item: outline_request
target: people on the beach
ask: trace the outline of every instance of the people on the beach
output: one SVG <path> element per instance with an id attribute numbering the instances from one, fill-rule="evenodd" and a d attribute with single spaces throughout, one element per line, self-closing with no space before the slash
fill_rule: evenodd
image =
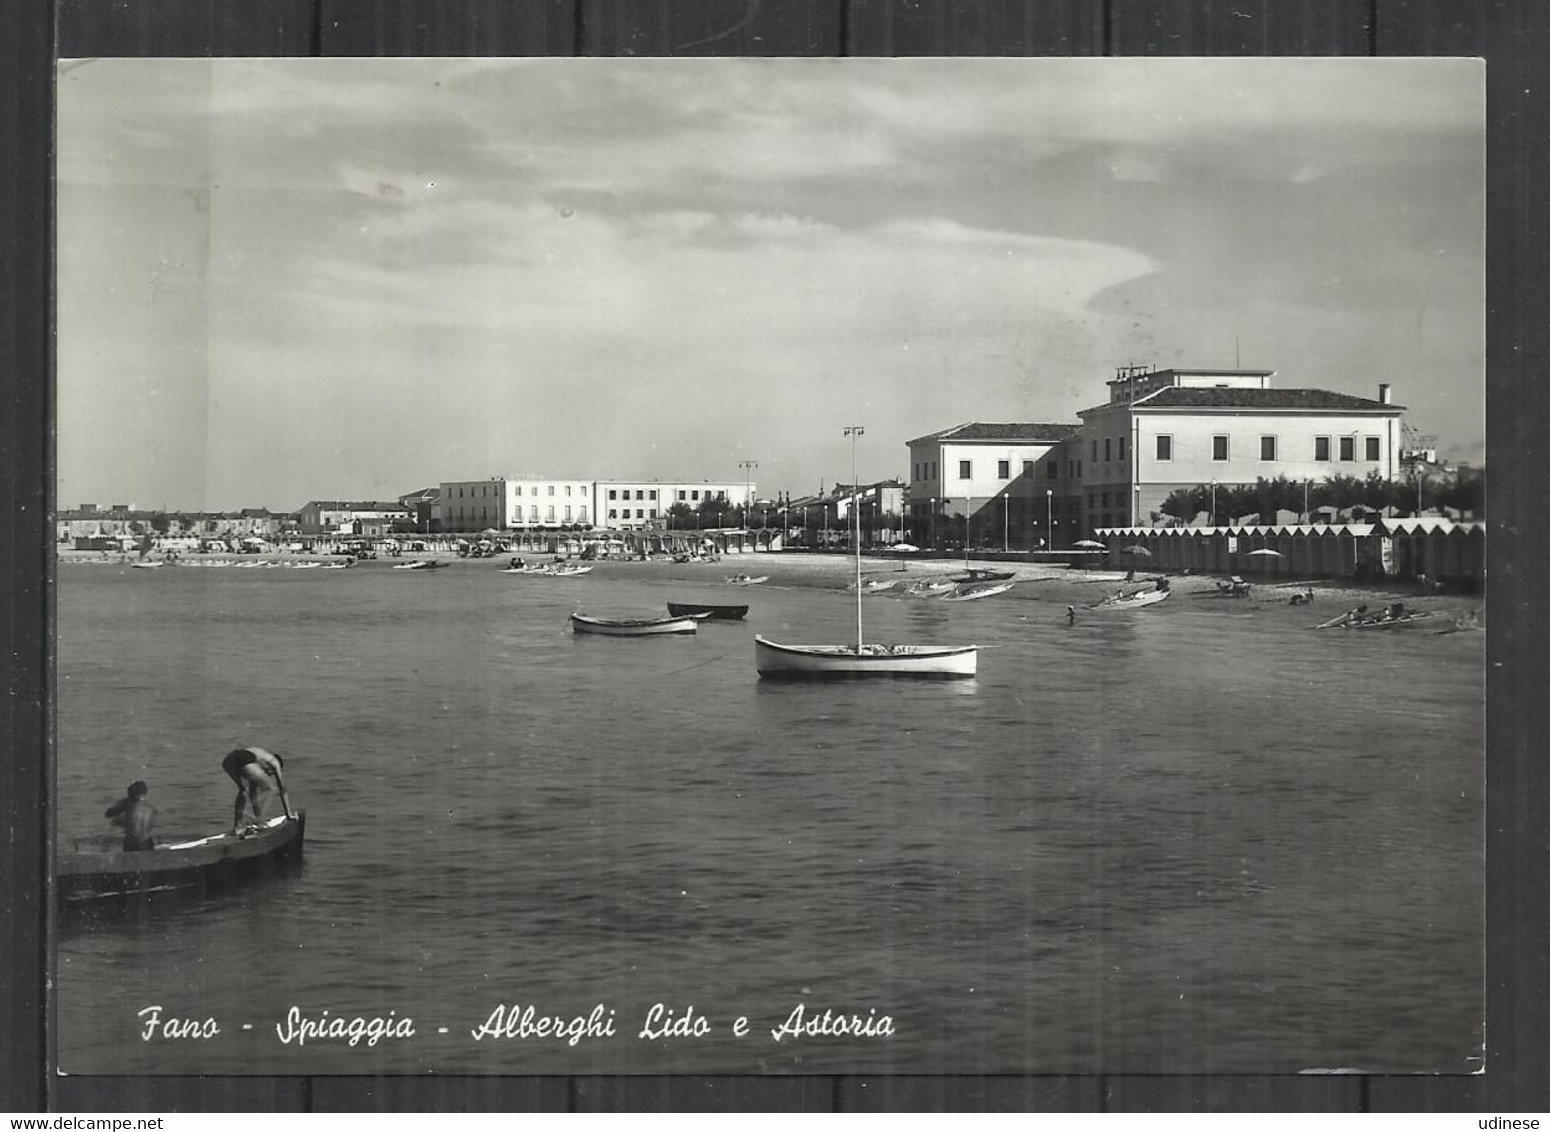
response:
<path id="1" fill-rule="evenodd" d="M 143 851 L 153 849 L 156 843 L 152 834 L 157 810 L 146 801 L 149 786 L 142 780 L 136 780 L 127 788 L 125 797 L 116 802 L 105 811 L 105 817 L 124 830 L 123 851 Z"/>
<path id="2" fill-rule="evenodd" d="M 1068 625 L 1074 625 L 1076 618 L 1076 611 L 1074 605 L 1068 605 L 1067 610 L 1067 615 Z"/>
<path id="3" fill-rule="evenodd" d="M 238 832 L 242 827 L 242 817 L 245 800 L 251 810 L 255 821 L 262 820 L 261 794 L 272 788 L 277 788 L 285 816 L 292 817 L 283 776 L 283 762 L 278 755 L 259 747 L 246 747 L 233 750 L 223 758 L 222 768 L 232 779 L 238 788 L 234 807 L 233 830 Z"/>

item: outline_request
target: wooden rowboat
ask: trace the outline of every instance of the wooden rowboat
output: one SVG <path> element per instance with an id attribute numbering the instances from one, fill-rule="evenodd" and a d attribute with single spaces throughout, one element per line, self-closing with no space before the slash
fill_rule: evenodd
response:
<path id="1" fill-rule="evenodd" d="M 1011 589 L 1013 584 L 1004 582 L 993 585 L 962 589 L 942 595 L 938 600 L 956 602 L 969 601 L 998 595 Z"/>
<path id="2" fill-rule="evenodd" d="M 1167 590 L 1152 590 L 1135 593 L 1129 596 L 1105 601 L 1087 608 L 1095 611 L 1136 609 L 1156 604 L 1165 600 L 1171 591 Z"/>
<path id="3" fill-rule="evenodd" d="M 977 646 L 881 645 L 784 645 L 755 636 L 756 669 L 760 677 L 799 679 L 819 679 L 886 676 L 951 678 L 974 677 L 977 670 Z"/>
<path id="4" fill-rule="evenodd" d="M 59 854 L 55 873 L 58 894 L 62 903 L 177 892 L 199 895 L 224 889 L 236 883 L 278 871 L 302 858 L 306 814 L 298 809 L 292 817 L 278 816 L 243 830 L 165 844 L 149 850 L 131 851 L 108 847 Z"/>
<path id="5" fill-rule="evenodd" d="M 573 632 L 615 636 L 648 636 L 696 632 L 698 618 L 693 616 L 674 616 L 654 618 L 618 619 L 591 617 L 574 612 L 570 617 Z"/>
<path id="6" fill-rule="evenodd" d="M 704 604 L 669 602 L 667 606 L 670 615 L 677 617 L 692 617 L 705 620 L 742 620 L 746 615 L 749 607 L 745 605 Z"/>

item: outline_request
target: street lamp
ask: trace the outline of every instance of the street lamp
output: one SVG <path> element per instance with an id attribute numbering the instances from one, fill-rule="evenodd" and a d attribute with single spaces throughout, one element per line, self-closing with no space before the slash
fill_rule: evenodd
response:
<path id="1" fill-rule="evenodd" d="M 935 509 L 936 501 L 935 497 L 930 497 L 930 525 L 929 529 L 930 539 L 930 548 L 935 551 L 935 537 L 934 533 L 935 523 Z"/>
<path id="2" fill-rule="evenodd" d="M 1003 495 L 1004 506 L 1003 549 L 1004 554 L 1009 550 L 1009 495 Z"/>
<path id="3" fill-rule="evenodd" d="M 1211 497 L 1211 503 L 1210 524 L 1213 528 L 1217 525 L 1216 520 L 1216 497 L 1217 481 L 1213 478 L 1210 483 Z"/>
<path id="4" fill-rule="evenodd" d="M 1052 531 L 1053 523 L 1053 489 L 1046 489 L 1047 507 L 1047 546 L 1049 550 L 1053 551 L 1053 535 Z"/>
<path id="5" fill-rule="evenodd" d="M 751 470 L 758 467 L 758 462 L 751 460 L 739 461 L 739 467 L 745 471 L 745 495 L 743 503 L 744 513 L 744 527 L 746 528 L 751 525 Z"/>

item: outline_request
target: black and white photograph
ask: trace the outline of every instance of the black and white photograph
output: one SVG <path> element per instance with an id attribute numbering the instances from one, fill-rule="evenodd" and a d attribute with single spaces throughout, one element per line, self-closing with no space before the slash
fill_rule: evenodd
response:
<path id="1" fill-rule="evenodd" d="M 68 1075 L 1479 1074 L 1485 1059 L 1486 618 L 1485 65 L 1465 58 L 76 59 L 57 62 L 52 1066 Z"/>

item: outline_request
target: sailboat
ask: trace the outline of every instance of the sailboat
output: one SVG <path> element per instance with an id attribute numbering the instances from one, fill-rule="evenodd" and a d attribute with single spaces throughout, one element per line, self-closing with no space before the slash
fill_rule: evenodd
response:
<path id="1" fill-rule="evenodd" d="M 969 530 L 972 514 L 972 498 L 966 495 L 965 503 L 964 572 L 951 578 L 953 582 L 968 585 L 991 582 L 1004 582 L 1014 578 L 1013 571 L 1002 571 L 970 567 L 970 543 Z M 1003 587 L 995 592 L 1003 592 L 1007 587 Z"/>
<path id="2" fill-rule="evenodd" d="M 877 676 L 900 676 L 950 678 L 974 677 L 977 670 L 977 646 L 887 645 L 864 643 L 862 621 L 862 587 L 859 512 L 859 502 L 852 501 L 855 552 L 856 638 L 854 644 L 832 645 L 786 645 L 755 636 L 756 669 L 760 677 L 829 679 Z M 864 428 L 858 425 L 845 427 L 845 434 L 852 439 L 853 486 L 855 482 L 855 445 Z"/>

